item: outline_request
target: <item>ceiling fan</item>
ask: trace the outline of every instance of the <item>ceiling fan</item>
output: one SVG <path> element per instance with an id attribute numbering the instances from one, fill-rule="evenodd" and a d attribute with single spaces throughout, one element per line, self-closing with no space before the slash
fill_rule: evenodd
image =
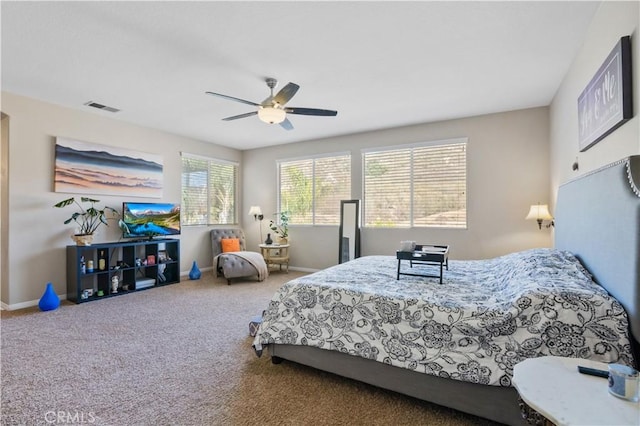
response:
<path id="1" fill-rule="evenodd" d="M 239 102 L 257 107 L 258 110 L 242 114 L 223 118 L 224 122 L 257 115 L 261 121 L 270 124 L 280 124 L 285 130 L 292 130 L 293 126 L 287 117 L 287 113 L 301 115 L 324 116 L 337 116 L 337 111 L 331 110 L 311 108 L 289 107 L 284 105 L 296 94 L 299 88 L 297 84 L 290 82 L 285 86 L 274 96 L 273 90 L 277 85 L 277 80 L 273 78 L 266 78 L 265 81 L 271 92 L 270 96 L 260 103 L 250 101 L 222 94 L 207 91 L 206 94 L 212 95 Z"/>

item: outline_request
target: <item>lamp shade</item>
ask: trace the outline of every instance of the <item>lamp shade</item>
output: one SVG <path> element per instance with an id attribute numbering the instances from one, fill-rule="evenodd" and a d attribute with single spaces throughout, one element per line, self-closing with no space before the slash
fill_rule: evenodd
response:
<path id="1" fill-rule="evenodd" d="M 260 120 L 266 123 L 272 124 L 276 124 L 280 123 L 284 121 L 286 117 L 286 112 L 282 109 L 271 107 L 261 107 L 258 111 L 258 115 Z"/>
<path id="2" fill-rule="evenodd" d="M 525 219 L 528 220 L 553 220 L 553 218 L 549 212 L 548 205 L 538 204 L 534 205 L 531 205 L 530 210 L 528 214 Z"/>
<path id="3" fill-rule="evenodd" d="M 250 208 L 249 215 L 251 216 L 255 216 L 262 215 L 262 212 L 260 206 L 251 206 Z"/>

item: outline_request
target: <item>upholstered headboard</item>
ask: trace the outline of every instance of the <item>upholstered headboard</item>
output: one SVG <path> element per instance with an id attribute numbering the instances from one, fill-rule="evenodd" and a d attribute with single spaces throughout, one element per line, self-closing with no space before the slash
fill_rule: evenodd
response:
<path id="1" fill-rule="evenodd" d="M 246 248 L 246 244 L 244 232 L 241 228 L 221 228 L 219 229 L 212 229 L 210 233 L 211 241 L 212 253 L 213 257 L 214 257 L 221 253 L 221 247 L 220 240 L 224 238 L 238 238 L 240 245 L 240 250 L 245 252 Z"/>
<path id="2" fill-rule="evenodd" d="M 637 343 L 640 339 L 640 156 L 631 156 L 587 174 L 560 186 L 555 215 L 555 248 L 569 250 L 577 256 L 598 282 L 623 305 L 629 316 L 631 331 Z M 636 363 L 640 362 L 636 356 Z"/>

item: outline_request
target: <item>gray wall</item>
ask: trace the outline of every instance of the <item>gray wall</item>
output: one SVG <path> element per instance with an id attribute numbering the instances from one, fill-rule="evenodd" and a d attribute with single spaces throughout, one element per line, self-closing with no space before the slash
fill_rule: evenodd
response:
<path id="1" fill-rule="evenodd" d="M 0 300 L 4 300 L 3 294 L 8 294 L 9 290 L 8 268 L 6 266 L 8 263 L 8 213 L 8 173 L 9 161 L 8 157 L 9 137 L 9 118 L 4 113 L 0 113 L 1 118 L 0 125 L 1 140 L 0 141 L 0 166 L 1 170 L 0 193 L 0 284 Z"/>
<path id="2" fill-rule="evenodd" d="M 252 150 L 243 152 L 243 205 L 260 205 L 265 215 L 264 230 L 276 209 L 276 191 L 277 185 L 276 160 L 316 154 L 349 151 L 352 157 L 352 198 L 362 199 L 361 149 L 367 148 L 464 137 L 468 137 L 468 230 L 418 228 L 404 229 L 362 229 L 362 255 L 381 254 L 394 254 L 401 240 L 409 239 L 424 243 L 446 243 L 450 245 L 452 258 L 461 259 L 487 258 L 526 248 L 549 246 L 551 242 L 551 231 L 544 229 L 540 231 L 535 223 L 524 220 L 531 204 L 549 202 L 549 173 L 548 108 L 530 109 L 406 127 Z M 338 226 L 292 226 L 290 231 L 291 261 L 294 267 L 319 269 L 338 263 Z M 249 247 L 256 247 L 259 239 L 258 223 L 247 217 L 245 225 Z"/>
<path id="3" fill-rule="evenodd" d="M 62 225 L 72 210 L 52 208 L 55 203 L 72 195 L 53 192 L 53 177 L 55 137 L 60 136 L 100 144 L 159 154 L 164 160 L 164 193 L 162 199 L 150 199 L 115 196 L 98 196 L 102 203 L 120 210 L 122 201 L 127 200 L 181 202 L 181 151 L 240 162 L 240 151 L 181 137 L 116 120 L 106 112 L 92 113 L 66 108 L 3 92 L 2 97 L 2 110 L 9 118 L 9 212 L 2 225 L 8 225 L 8 245 L 3 247 L 8 259 L 2 274 L 2 303 L 16 309 L 39 299 L 47 282 L 52 282 L 58 295 L 66 295 L 66 245 L 74 244 L 69 236 L 73 231 L 72 225 Z M 188 271 L 194 259 L 204 266 L 211 265 L 211 253 L 207 227 L 186 227 L 181 237 L 181 271 Z M 116 241 L 121 237 L 118 226 L 102 227 L 95 242 Z"/>
<path id="4" fill-rule="evenodd" d="M 627 156 L 640 153 L 640 122 L 638 115 L 640 107 L 640 41 L 638 34 L 640 10 L 640 2 L 602 2 L 591 23 L 582 47 L 572 64 L 556 94 L 550 107 L 550 131 L 551 153 L 550 162 L 552 203 L 555 204 L 558 186 L 571 179 Z M 578 143 L 578 118 L 577 99 L 620 38 L 631 34 L 633 81 L 633 101 L 634 117 L 605 138 L 583 153 L 579 152 Z M 574 172 L 571 167 L 577 157 L 580 169 Z"/>

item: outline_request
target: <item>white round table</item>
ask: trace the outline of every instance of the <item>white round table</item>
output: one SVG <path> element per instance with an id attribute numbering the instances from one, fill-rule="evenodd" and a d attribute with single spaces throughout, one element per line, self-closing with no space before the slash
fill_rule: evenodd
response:
<path id="1" fill-rule="evenodd" d="M 513 383 L 523 401 L 531 408 L 556 425 L 640 425 L 640 404 L 618 398 L 608 393 L 608 379 L 578 373 L 577 365 L 603 370 L 607 370 L 607 364 L 582 359 L 547 356 L 529 359 L 517 364 L 514 368 Z"/>
<path id="2" fill-rule="evenodd" d="M 263 257 L 267 265 L 270 267 L 277 264 L 282 271 L 282 265 L 286 265 L 286 272 L 288 272 L 289 264 L 289 244 L 282 244 L 274 243 L 272 244 L 259 244 L 260 249 Z"/>

